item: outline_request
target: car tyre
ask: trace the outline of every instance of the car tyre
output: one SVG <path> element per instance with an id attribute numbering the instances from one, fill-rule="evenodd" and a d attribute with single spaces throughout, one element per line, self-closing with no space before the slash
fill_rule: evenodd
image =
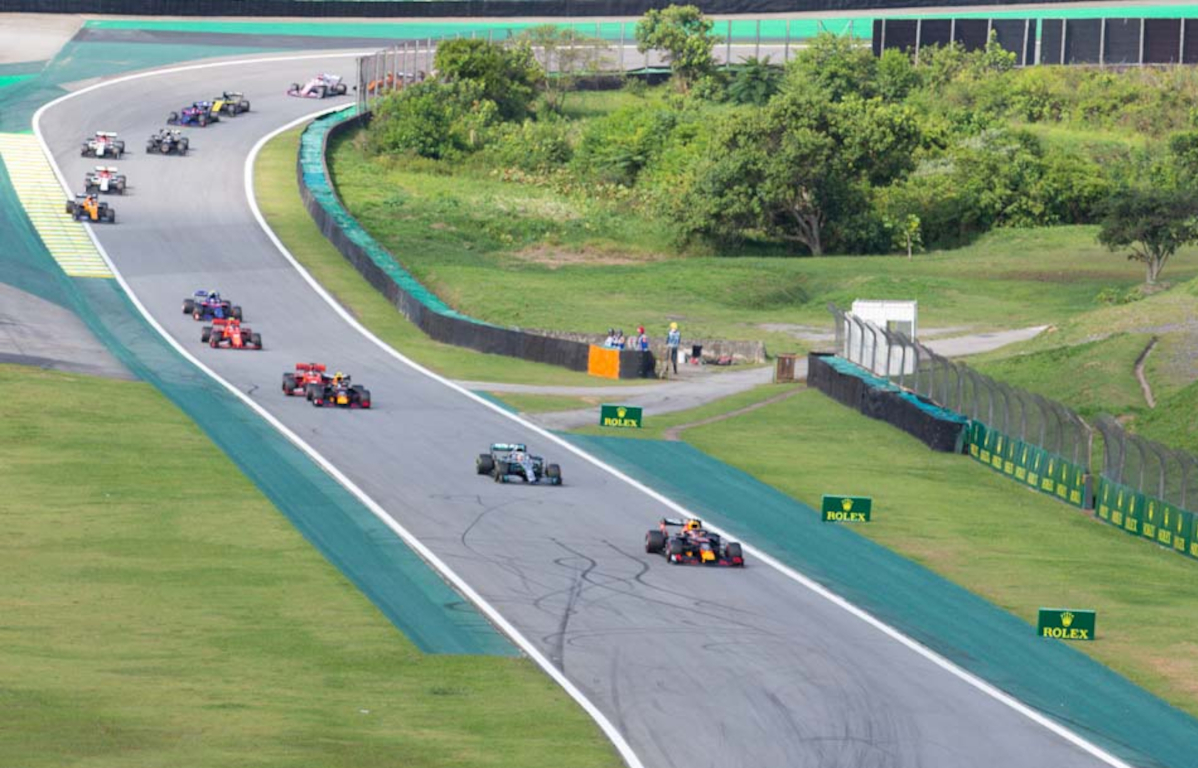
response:
<path id="1" fill-rule="evenodd" d="M 660 530 L 651 530 L 646 533 L 645 552 L 652 554 L 660 554 L 665 547 L 666 541 L 664 533 Z"/>
<path id="2" fill-rule="evenodd" d="M 230 312 L 231 316 L 239 321 L 243 319 L 241 306 L 232 306 Z"/>
<path id="3" fill-rule="evenodd" d="M 666 545 L 667 552 L 671 559 L 682 555 L 684 551 L 684 543 L 678 538 L 670 538 Z"/>
<path id="4" fill-rule="evenodd" d="M 736 558 L 743 558 L 741 544 L 733 542 L 728 544 L 726 549 L 726 553 L 729 559 Z"/>
<path id="5" fill-rule="evenodd" d="M 202 330 L 201 339 L 202 343 L 208 343 L 212 336 L 212 326 L 205 326 Z"/>
<path id="6" fill-rule="evenodd" d="M 294 374 L 286 373 L 282 375 L 282 390 L 284 394 L 290 395 L 293 390 L 295 389 L 297 382 Z"/>
<path id="7" fill-rule="evenodd" d="M 562 473 L 559 465 L 555 464 L 548 464 L 545 468 L 545 476 L 559 485 L 562 483 Z"/>
<path id="8" fill-rule="evenodd" d="M 256 333 L 253 333 L 250 339 L 253 346 L 257 349 L 262 349 L 262 342 L 260 334 Z"/>
<path id="9" fill-rule="evenodd" d="M 495 467 L 495 463 L 493 457 L 488 454 L 480 454 L 476 460 L 476 470 L 478 475 L 486 475 L 492 473 Z"/>
<path id="10" fill-rule="evenodd" d="M 195 303 L 193 299 L 184 299 L 182 306 L 182 310 L 183 314 L 193 314 L 195 307 Z"/>

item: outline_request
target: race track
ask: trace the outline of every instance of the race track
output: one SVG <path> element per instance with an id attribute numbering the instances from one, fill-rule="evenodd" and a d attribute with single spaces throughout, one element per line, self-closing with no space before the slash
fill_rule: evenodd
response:
<path id="1" fill-rule="evenodd" d="M 788 577 L 752 559 L 744 571 L 670 567 L 642 550 L 643 535 L 665 511 L 648 495 L 503 415 L 383 353 L 329 307 L 274 247 L 247 207 L 242 166 L 259 137 L 322 105 L 284 95 L 286 85 L 322 70 L 352 72 L 352 58 L 332 60 L 282 61 L 178 72 L 119 83 L 56 104 L 41 117 L 41 130 L 64 174 L 75 185 L 96 161 L 79 157 L 79 143 L 96 129 L 120 131 L 134 153 L 119 163 L 132 185 L 127 197 L 110 197 L 119 223 L 95 228 L 100 241 L 143 305 L 179 342 L 311 444 L 466 580 L 559 667 L 614 722 L 646 766 L 762 766 L 782 768 L 933 768 L 1102 765 L 1101 761 Z M 194 153 L 186 158 L 145 156 L 144 139 L 173 110 L 226 88 L 245 91 L 254 112 L 204 129 L 189 129 Z M 323 361 L 373 390 L 373 411 L 321 410 L 279 394 L 280 373 L 307 359 Z M 201 324 L 180 313 L 180 302 L 198 288 L 217 288 L 244 307 L 246 323 L 264 336 L 264 352 L 214 351 L 199 343 Z M 562 464 L 566 485 L 560 488 L 497 485 L 474 474 L 474 457 L 493 441 L 522 441 Z"/>

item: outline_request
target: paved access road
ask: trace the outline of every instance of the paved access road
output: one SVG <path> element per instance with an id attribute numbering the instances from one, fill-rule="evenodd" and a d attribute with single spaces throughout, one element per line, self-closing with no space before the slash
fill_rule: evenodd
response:
<path id="1" fill-rule="evenodd" d="M 338 317 L 299 276 L 269 241 L 246 205 L 242 167 L 257 138 L 320 105 L 284 96 L 286 85 L 322 70 L 352 72 L 352 59 L 263 63 L 167 74 L 97 89 L 52 107 L 41 119 L 41 128 L 66 177 L 74 184 L 94 162 L 79 157 L 79 142 L 95 129 L 120 131 L 136 153 L 119 163 L 132 184 L 128 196 L 113 198 L 118 224 L 97 227 L 98 237 L 141 301 L 176 339 L 306 439 L 459 573 L 568 675 L 620 729 L 646 766 L 909 767 L 1099 766 L 1098 760 L 770 567 L 753 562 L 743 571 L 672 567 L 642 551 L 643 534 L 664 512 L 653 499 L 505 416 L 387 356 Z M 143 139 L 171 110 L 224 89 L 244 90 L 255 111 L 204 129 L 189 130 L 194 154 L 186 158 L 145 156 Z M 247 323 L 264 338 L 264 352 L 212 350 L 199 344 L 200 325 L 181 313 L 181 300 L 197 288 L 217 288 L 243 306 Z M 374 411 L 318 410 L 279 393 L 280 373 L 308 359 L 322 361 L 373 390 Z M 567 486 L 559 488 L 498 485 L 474 474 L 474 457 L 492 441 L 523 441 L 562 465 Z"/>

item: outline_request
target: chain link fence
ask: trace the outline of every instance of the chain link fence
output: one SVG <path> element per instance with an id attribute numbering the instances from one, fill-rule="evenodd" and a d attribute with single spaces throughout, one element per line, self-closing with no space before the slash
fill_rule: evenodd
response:
<path id="1" fill-rule="evenodd" d="M 1024 442 L 1038 446 L 1082 467 L 1090 467 L 1094 431 L 1083 419 L 1066 406 L 1020 388 L 1007 385 L 964 365 L 937 354 L 924 345 L 895 330 L 887 330 L 829 304 L 828 309 L 835 319 L 837 354 L 897 386 Z"/>
<path id="2" fill-rule="evenodd" d="M 1096 420 L 1095 426 L 1101 435 L 1103 448 L 1102 475 L 1110 480 L 1184 509 L 1192 509 L 1198 505 L 1198 458 L 1184 451 L 1172 449 L 1164 445 L 1127 432 L 1116 419 L 1104 414 Z"/>

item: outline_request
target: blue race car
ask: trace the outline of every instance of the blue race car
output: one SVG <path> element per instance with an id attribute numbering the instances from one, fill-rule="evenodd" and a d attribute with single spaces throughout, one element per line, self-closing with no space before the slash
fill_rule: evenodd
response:
<path id="1" fill-rule="evenodd" d="M 198 101 L 176 112 L 171 112 L 166 122 L 171 125 L 196 125 L 200 127 L 205 127 L 210 123 L 219 121 L 219 114 L 213 110 L 213 103 L 205 101 Z"/>
<path id="2" fill-rule="evenodd" d="M 196 321 L 206 321 L 216 319 L 242 319 L 242 311 L 240 306 L 232 305 L 230 301 L 221 297 L 218 291 L 196 290 L 192 298 L 184 299 L 182 308 L 183 314 L 191 314 Z"/>

